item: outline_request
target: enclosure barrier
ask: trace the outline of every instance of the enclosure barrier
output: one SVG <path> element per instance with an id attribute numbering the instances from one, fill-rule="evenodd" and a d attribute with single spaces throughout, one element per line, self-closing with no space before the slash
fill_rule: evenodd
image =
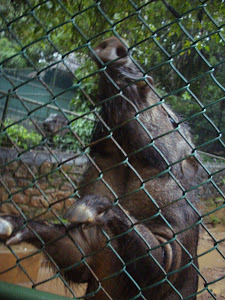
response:
<path id="1" fill-rule="evenodd" d="M 147 287 L 149 289 L 160 285 L 165 281 L 177 292 L 179 299 L 188 299 L 197 295 L 198 299 L 222 299 L 225 295 L 225 242 L 223 226 L 225 225 L 224 195 L 225 189 L 225 143 L 224 139 L 225 121 L 224 51 L 225 41 L 224 37 L 225 19 L 224 1 L 196 1 L 158 0 L 97 1 L 87 0 L 75 1 L 25 0 L 23 1 L 4 1 L 0 6 L 1 25 L 0 56 L 0 101 L 1 113 L 0 136 L 0 158 L 1 166 L 0 189 L 0 215 L 16 214 L 22 216 L 24 220 L 23 229 L 32 220 L 39 218 L 61 224 L 66 221 L 61 218 L 65 212 L 79 196 L 79 182 L 88 160 L 97 169 L 98 175 L 95 181 L 101 181 L 114 196 L 114 204 L 126 213 L 120 203 L 123 198 L 143 190 L 158 209 L 157 214 L 148 219 L 153 219 L 161 214 L 160 208 L 146 188 L 146 182 L 164 175 L 170 176 L 179 184 L 172 172 L 172 167 L 188 157 L 172 163 L 167 162 L 167 168 L 163 172 L 143 181 L 138 189 L 129 191 L 128 195 L 118 196 L 104 177 L 108 170 L 112 170 L 116 165 L 110 165 L 108 169 L 102 171 L 89 154 L 96 141 L 91 140 L 92 131 L 99 121 L 109 134 L 102 139 L 111 140 L 124 155 L 124 160 L 119 163 L 131 169 L 137 177 L 142 178 L 128 160 L 145 148 L 138 149 L 133 153 L 126 153 L 115 140 L 113 134 L 117 128 L 110 128 L 102 117 L 100 110 L 102 105 L 123 94 L 111 77 L 108 78 L 119 92 L 97 104 L 96 77 L 107 70 L 109 63 L 102 64 L 99 70 L 90 57 L 96 56 L 94 50 L 98 43 L 108 37 L 115 36 L 124 44 L 124 39 L 128 42 L 127 51 L 132 61 L 143 74 L 143 78 L 137 78 L 136 82 L 146 79 L 148 74 L 154 78 L 155 83 L 153 89 L 160 99 L 158 103 L 144 109 L 148 110 L 164 103 L 170 104 L 182 117 L 173 130 L 155 138 L 145 147 L 152 147 L 159 152 L 154 142 L 172 132 L 179 131 L 181 124 L 189 122 L 195 144 L 190 155 L 196 159 L 201 171 L 197 179 L 197 183 L 188 190 L 183 190 L 183 196 L 174 200 L 173 204 L 186 198 L 190 207 L 199 217 L 197 222 L 183 231 L 188 231 L 192 227 L 200 225 L 200 245 L 198 253 L 199 269 L 193 262 L 194 257 L 190 257 L 190 263 L 199 274 L 199 291 L 184 298 L 168 278 L 172 273 L 166 274 L 164 279 Z M 64 279 L 60 270 L 46 250 L 42 239 L 43 247 L 21 255 L 20 249 L 9 246 L 2 240 L 0 256 L 0 289 L 0 298 L 13 299 L 17 293 L 23 299 L 63 299 L 63 296 L 52 295 L 38 291 L 45 284 L 55 280 L 63 283 L 68 297 L 85 298 L 84 294 L 77 294 L 76 288 Z M 29 266 L 40 253 L 44 253 L 56 268 L 56 274 L 38 277 L 32 273 Z M 114 248 L 113 241 L 121 236 L 111 238 L 104 232 L 107 239 L 107 245 L 121 262 L 122 268 L 116 273 L 111 274 L 112 278 L 123 272 L 127 275 L 140 292 L 133 299 L 145 299 L 144 292 L 127 270 L 127 266 Z M 54 129 L 46 133 L 43 123 L 53 124 L 45 120 L 51 115 L 54 121 Z M 196 205 L 188 200 L 188 194 L 192 191 L 199 195 L 200 200 Z M 99 279 L 94 275 L 98 283 L 98 289 L 89 295 L 94 295 L 101 291 L 105 292 L 102 282 L 108 278 Z M 23 282 L 19 280 L 10 280 L 14 270 L 27 279 Z M 135 120 L 148 132 L 138 117 L 143 111 L 137 110 L 133 118 L 128 121 Z M 7 250 L 11 255 L 10 266 L 2 264 Z M 3 281 L 24 284 L 33 288 L 14 287 Z M 87 256 L 83 256 L 82 262 L 92 272 Z M 173 239 L 179 242 L 177 236 L 181 232 L 175 232 Z M 168 228 L 173 229 L 171 224 L 165 218 Z M 172 272 L 178 273 L 187 265 Z M 139 234 L 134 225 L 129 231 L 135 230 Z M 58 293 L 50 287 L 46 289 Z M 212 259 L 213 264 L 206 265 Z M 57 114 L 59 120 L 52 114 Z"/>
<path id="2" fill-rule="evenodd" d="M 47 293 L 30 289 L 18 286 L 4 282 L 0 282 L 1 296 L 3 298 L 6 300 L 15 299 L 22 299 L 26 300 L 33 299 L 41 300 L 50 299 L 52 298 L 52 295 Z M 54 295 L 54 299 L 59 300 L 66 299 L 65 297 Z"/>

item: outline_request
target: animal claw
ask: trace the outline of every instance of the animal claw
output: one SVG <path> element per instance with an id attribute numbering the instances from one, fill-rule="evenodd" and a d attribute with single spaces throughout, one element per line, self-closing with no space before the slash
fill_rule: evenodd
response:
<path id="1" fill-rule="evenodd" d="M 13 229 L 13 227 L 11 223 L 3 218 L 0 218 L 0 236 L 1 238 L 5 238 L 11 236 Z"/>
<path id="2" fill-rule="evenodd" d="M 19 232 L 12 237 L 6 241 L 6 245 L 14 245 L 19 243 L 23 240 L 22 238 L 22 234 L 23 233 Z"/>
<path id="3" fill-rule="evenodd" d="M 78 204 L 74 207 L 73 207 L 66 213 L 65 218 L 66 219 L 70 222 L 77 223 L 89 224 L 92 223 L 95 219 L 97 215 L 95 211 L 89 207 L 84 204 Z"/>
<path id="4" fill-rule="evenodd" d="M 112 205 L 111 201 L 108 198 L 91 195 L 89 195 L 80 200 L 73 205 L 68 211 L 64 217 L 66 219 L 71 223 L 80 224 L 84 225 L 85 227 L 94 226 L 101 226 L 105 224 L 105 216 Z"/>

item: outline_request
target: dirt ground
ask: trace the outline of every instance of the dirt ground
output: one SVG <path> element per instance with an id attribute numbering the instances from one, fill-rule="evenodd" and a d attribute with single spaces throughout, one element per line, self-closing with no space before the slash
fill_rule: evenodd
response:
<path id="1" fill-rule="evenodd" d="M 197 298 L 199 300 L 212 299 L 225 300 L 225 226 L 217 226 L 215 227 L 209 227 L 209 233 L 203 229 L 201 230 L 198 254 L 202 256 L 199 259 L 200 272 L 201 274 L 199 278 L 199 291 L 202 291 Z M 36 249 L 27 244 L 21 244 L 12 248 L 15 251 L 19 258 L 30 255 L 29 259 L 21 260 L 20 265 L 8 272 L 1 274 L 4 269 L 7 269 L 11 266 L 15 266 L 16 260 L 14 256 L 9 251 L 5 246 L 0 245 L 0 280 L 18 284 L 25 286 L 31 286 L 27 277 L 21 269 L 21 267 L 27 271 L 28 275 L 35 283 L 39 283 L 49 279 L 53 276 L 50 270 L 42 265 L 42 258 L 41 254 L 38 254 Z M 37 289 L 69 297 L 73 297 L 68 288 L 66 288 L 61 278 L 55 278 L 55 279 L 48 281 L 37 286 Z M 81 285 L 77 286 L 73 285 L 72 289 L 78 297 L 83 295 L 86 287 L 86 285 Z M 205 282 L 209 285 L 204 286 Z"/>
<path id="2" fill-rule="evenodd" d="M 212 236 L 204 230 L 201 231 L 199 246 L 198 251 L 198 255 L 203 254 L 199 259 L 200 272 L 204 277 L 208 284 L 208 290 L 212 292 L 215 298 L 219 300 L 225 300 L 225 227 L 217 225 L 216 227 L 208 227 L 210 232 Z M 198 296 L 197 300 L 214 299 L 212 295 L 207 291 L 205 291 Z M 203 290 L 205 281 L 200 276 L 199 281 L 199 291 Z M 212 250 L 206 254 L 204 254 L 206 252 L 210 250 Z"/>

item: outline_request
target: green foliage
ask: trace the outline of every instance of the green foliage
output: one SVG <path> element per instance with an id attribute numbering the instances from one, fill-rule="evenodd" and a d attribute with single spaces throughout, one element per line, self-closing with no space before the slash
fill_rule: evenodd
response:
<path id="1" fill-rule="evenodd" d="M 70 151 L 77 152 L 81 151 L 83 147 L 89 143 L 90 143 L 94 125 L 94 121 L 82 118 L 79 118 L 71 123 L 70 130 L 70 131 L 63 135 L 55 135 L 53 139 L 54 145 L 55 148 L 62 150 L 60 151 L 66 150 Z M 81 139 L 82 143 L 80 143 L 76 137 L 76 135 Z M 90 118 L 92 117 L 93 119 L 93 116 L 89 116 Z"/>
<path id="2" fill-rule="evenodd" d="M 221 221 L 218 217 L 214 216 L 210 216 L 210 223 L 214 226 L 215 226 L 221 223 Z"/>
<path id="3" fill-rule="evenodd" d="M 78 80 L 74 83 L 79 85 L 74 98 L 71 103 L 71 108 L 79 112 L 89 111 L 92 104 L 87 99 L 86 92 L 94 102 L 97 96 L 96 89 L 96 76 L 89 76 L 95 69 L 94 63 L 90 61 L 90 47 L 94 47 L 101 40 L 116 33 L 125 39 L 131 47 L 133 57 L 141 63 L 146 71 L 154 78 L 156 87 L 160 87 L 162 97 L 191 124 L 196 144 L 206 151 L 211 147 L 204 144 L 210 140 L 214 152 L 218 154 L 224 153 L 224 149 L 219 142 L 214 142 L 218 136 L 218 131 L 222 132 L 225 127 L 225 118 L 224 91 L 221 87 L 224 83 L 225 74 L 224 61 L 224 25 L 225 13 L 223 0 L 207 0 L 203 2 L 198 0 L 189 1 L 169 0 L 170 9 L 163 1 L 134 0 L 130 1 L 111 1 L 103 0 L 99 2 L 92 0 L 68 1 L 67 0 L 42 2 L 34 0 L 30 4 L 26 1 L 13 1 L 3 0 L 0 9 L 2 26 L 0 50 L 0 61 L 5 59 L 25 49 L 24 54 L 20 54 L 4 63 L 3 66 L 20 68 L 29 64 L 29 60 L 40 69 L 51 60 L 54 53 L 59 52 L 66 55 L 72 50 L 80 59 L 82 66 L 75 73 Z M 17 22 L 11 22 L 18 17 Z"/>
<path id="4" fill-rule="evenodd" d="M 214 197 L 211 198 L 211 197 L 205 200 L 202 199 L 202 203 L 204 203 L 204 207 L 201 209 L 206 213 L 213 212 L 206 216 L 204 221 L 207 223 L 209 223 L 214 226 L 221 224 L 225 225 L 225 220 L 223 204 L 224 206 L 224 200 L 222 197 L 218 197 L 214 196 Z"/>
<path id="5" fill-rule="evenodd" d="M 27 66 L 25 65 L 27 65 L 25 60 L 21 59 L 21 55 L 15 55 L 19 52 L 19 48 L 17 44 L 5 37 L 2 37 L 0 40 L 0 60 L 4 61 L 4 60 L 8 59 L 7 63 L 7 67 L 9 67 L 14 68 L 15 66 L 18 68 L 22 68 Z M 9 58 L 13 57 L 14 55 L 14 59 L 10 59 Z"/>
<path id="6" fill-rule="evenodd" d="M 7 147 L 12 146 L 10 142 L 9 141 L 8 137 L 20 148 L 26 150 L 33 147 L 38 146 L 42 138 L 42 136 L 41 135 L 34 132 L 29 132 L 23 125 L 17 124 L 13 124 L 11 120 L 7 120 L 5 123 L 5 127 L 9 126 L 4 133 L 3 131 L 0 136 L 0 145 L 3 147 Z M 11 124 L 13 125 L 8 126 Z"/>
<path id="7" fill-rule="evenodd" d="M 53 138 L 54 147 L 62 151 L 69 151 L 80 152 L 84 145 L 86 145 L 90 142 L 94 125 L 94 123 L 93 114 L 88 117 L 93 119 L 93 121 L 88 119 L 80 118 L 74 121 L 71 121 L 70 130 L 66 134 L 60 135 L 55 135 Z M 17 124 L 13 124 L 13 120 L 7 120 L 5 123 L 5 127 L 9 127 L 6 130 L 1 132 L 0 139 L 0 147 L 13 147 L 12 142 L 11 144 L 10 139 L 20 148 L 26 150 L 34 147 L 39 146 L 42 139 L 42 135 L 32 131 L 28 131 L 23 125 Z M 83 145 L 81 144 L 76 137 L 76 134 L 80 139 L 82 141 Z"/>
<path id="8" fill-rule="evenodd" d="M 84 112 L 89 111 L 92 105 L 90 101 L 87 101 L 86 94 L 94 103 L 96 102 L 98 87 L 98 78 L 95 76 L 89 76 L 89 74 L 91 74 L 95 72 L 96 68 L 96 66 L 92 63 L 88 57 L 86 57 L 86 59 L 76 71 L 75 74 L 78 80 L 78 84 L 80 84 L 80 88 L 77 89 L 75 95 L 70 104 L 70 106 L 71 110 L 75 110 L 77 112 Z"/>

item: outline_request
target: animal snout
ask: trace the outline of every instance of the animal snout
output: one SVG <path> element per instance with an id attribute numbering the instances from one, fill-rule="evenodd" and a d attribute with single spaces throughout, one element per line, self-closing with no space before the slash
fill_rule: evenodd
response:
<path id="1" fill-rule="evenodd" d="M 128 55 L 127 57 L 128 51 L 128 47 L 124 46 L 127 44 L 121 42 L 118 38 L 114 37 L 110 37 L 102 42 L 95 48 L 95 52 L 101 61 L 100 61 L 96 59 L 97 63 L 100 64 L 101 62 L 106 63 L 112 61 L 117 64 L 121 65 L 125 64 L 128 60 Z"/>

